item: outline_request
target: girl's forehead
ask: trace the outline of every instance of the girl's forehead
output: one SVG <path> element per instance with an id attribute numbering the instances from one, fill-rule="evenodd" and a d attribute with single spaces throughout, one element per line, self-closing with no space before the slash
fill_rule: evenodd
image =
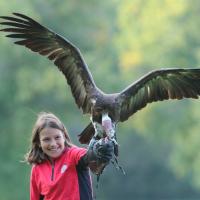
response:
<path id="1" fill-rule="evenodd" d="M 62 131 L 58 129 L 49 127 L 45 127 L 47 128 L 42 129 L 40 132 L 39 136 L 41 137 L 52 136 L 62 134 Z"/>

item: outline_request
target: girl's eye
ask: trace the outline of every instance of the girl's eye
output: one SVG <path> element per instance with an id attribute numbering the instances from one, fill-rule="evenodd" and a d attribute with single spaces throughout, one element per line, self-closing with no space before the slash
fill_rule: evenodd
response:
<path id="1" fill-rule="evenodd" d="M 59 136 L 56 136 L 55 139 L 58 140 L 62 137 Z"/>
<path id="2" fill-rule="evenodd" d="M 51 140 L 49 138 L 45 138 L 41 141 L 47 142 Z"/>

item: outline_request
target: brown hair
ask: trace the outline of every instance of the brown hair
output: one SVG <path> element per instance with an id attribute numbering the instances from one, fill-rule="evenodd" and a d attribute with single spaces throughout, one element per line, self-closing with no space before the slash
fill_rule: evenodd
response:
<path id="1" fill-rule="evenodd" d="M 47 128 L 54 128 L 62 131 L 64 135 L 65 139 L 65 146 L 69 147 L 73 146 L 68 133 L 64 125 L 60 120 L 59 118 L 54 115 L 55 114 L 44 112 L 42 112 L 38 114 L 38 117 L 36 122 L 34 126 L 32 131 L 31 146 L 29 151 L 25 156 L 25 161 L 29 163 L 30 164 L 38 164 L 43 162 L 49 158 L 43 153 L 43 152 L 40 146 L 40 140 L 39 135 L 42 129 Z"/>

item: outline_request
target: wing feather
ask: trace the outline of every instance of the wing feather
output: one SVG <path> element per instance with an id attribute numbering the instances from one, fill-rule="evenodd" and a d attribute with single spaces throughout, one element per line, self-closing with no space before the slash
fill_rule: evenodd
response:
<path id="1" fill-rule="evenodd" d="M 54 63 L 65 76 L 70 87 L 75 100 L 78 107 L 82 109 L 84 113 L 89 113 L 91 109 L 90 99 L 91 91 L 96 91 L 96 86 L 93 79 L 91 74 L 86 64 L 81 55 L 80 50 L 67 40 L 55 33 L 49 29 L 43 26 L 34 20 L 27 16 L 19 13 L 13 13 L 15 17 L 7 16 L 0 16 L 4 20 L 0 24 L 7 27 L 1 30 L 1 31 L 10 33 L 6 37 L 14 38 L 16 39 L 15 44 L 25 46 L 33 51 L 45 56 L 50 60 L 54 61 Z"/>
<path id="2" fill-rule="evenodd" d="M 117 98 L 120 103 L 121 101 L 120 114 L 120 121 L 125 121 L 133 114 L 139 110 L 143 108 L 149 103 L 171 99 L 177 99 L 179 100 L 185 98 L 193 98 L 197 99 L 200 94 L 200 69 L 163 69 L 159 70 L 153 71 L 143 77 L 122 91 Z"/>

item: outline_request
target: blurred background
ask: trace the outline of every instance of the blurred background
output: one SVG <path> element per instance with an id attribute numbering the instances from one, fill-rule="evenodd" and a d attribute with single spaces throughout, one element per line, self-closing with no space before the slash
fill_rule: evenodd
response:
<path id="1" fill-rule="evenodd" d="M 117 92 L 148 72 L 155 69 L 174 67 L 200 67 L 200 1 L 176 0 L 111 0 L 107 1 L 85 0 L 64 0 L 60 1 L 54 0 L 8 0 L 0 0 L 0 15 L 9 15 L 13 12 L 23 13 L 33 18 L 73 42 L 81 51 L 92 73 L 98 87 L 107 92 Z M 137 113 L 126 122 L 118 126 L 118 140 L 120 144 L 120 152 L 119 161 L 126 171 L 126 177 L 111 165 L 107 167 L 100 180 L 99 188 L 95 189 L 96 177 L 93 177 L 94 189 L 98 200 L 133 200 L 195 200 L 200 199 L 200 105 L 199 100 L 186 99 L 181 101 L 169 101 L 153 103 Z M 82 131 L 89 121 L 89 116 L 83 116 L 81 112 L 77 107 L 64 77 L 50 61 L 43 57 L 33 53 L 27 49 L 13 44 L 11 39 L 4 37 L 5 33 L 1 33 L 0 38 L 0 137 L 0 200 L 29 200 L 29 182 L 30 166 L 22 162 L 24 155 L 28 150 L 32 128 L 39 111 L 49 111 L 55 113 L 66 125 L 74 143 L 79 145 L 77 135 Z"/>

